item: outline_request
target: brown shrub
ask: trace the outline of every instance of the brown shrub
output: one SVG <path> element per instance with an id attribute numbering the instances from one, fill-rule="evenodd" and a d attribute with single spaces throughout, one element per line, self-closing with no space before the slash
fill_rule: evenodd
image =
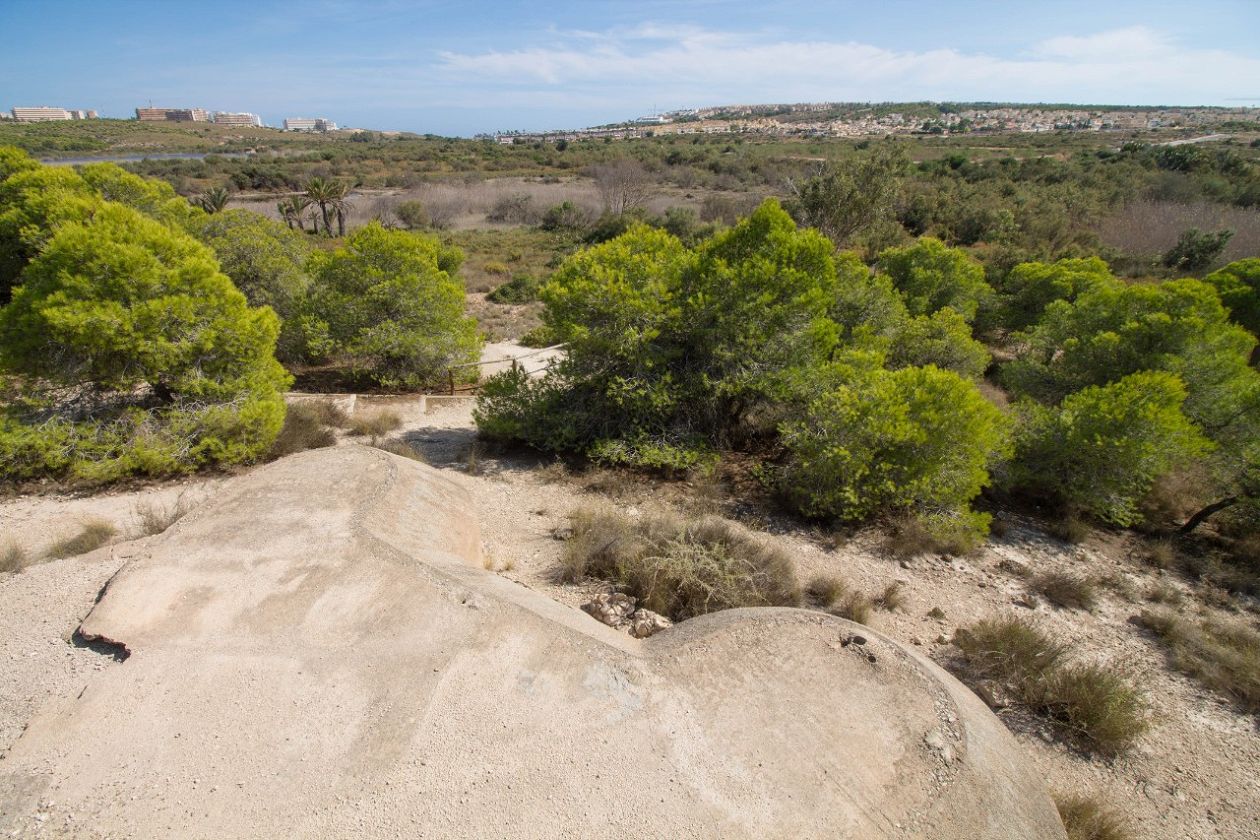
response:
<path id="1" fill-rule="evenodd" d="M 1088 524 L 1074 514 L 1070 513 L 1050 521 L 1047 526 L 1047 531 L 1053 536 L 1067 543 L 1076 544 L 1084 542 L 1090 534 L 1090 528 Z"/>
<path id="2" fill-rule="evenodd" d="M 399 428 L 402 424 L 401 417 L 395 412 L 387 410 L 383 410 L 370 413 L 356 414 L 350 417 L 347 427 L 348 434 L 356 436 L 380 437 Z"/>
<path id="3" fill-rule="evenodd" d="M 336 443 L 336 434 L 321 421 L 323 410 L 315 407 L 319 403 L 303 402 L 287 406 L 284 423 L 281 430 L 271 448 L 271 458 L 278 458 L 309 449 L 331 446 Z"/>
<path id="4" fill-rule="evenodd" d="M 1145 696 L 1124 676 L 1109 666 L 1066 662 L 1067 645 L 1056 642 L 1026 619 L 1012 617 L 983 620 L 957 633 L 954 640 L 965 657 L 964 676 L 973 682 L 992 679 L 1004 685 L 1019 701 L 1089 749 L 1109 756 L 1125 751 L 1148 727 Z"/>
<path id="5" fill-rule="evenodd" d="M 1122 816 L 1109 808 L 1093 796 L 1063 795 L 1055 795 L 1054 800 L 1061 819 L 1067 832 L 1068 840 L 1132 840 L 1133 836 Z"/>
<path id="6" fill-rule="evenodd" d="M 86 521 L 78 532 L 71 536 L 55 542 L 48 551 L 48 556 L 54 559 L 62 559 L 87 553 L 106 545 L 117 533 L 115 526 L 105 520 L 93 518 Z"/>
<path id="7" fill-rule="evenodd" d="M 413 446 L 404 440 L 398 439 L 392 439 L 378 440 L 374 439 L 371 445 L 376 448 L 389 453 L 424 463 L 426 458 Z"/>
<path id="8" fill-rule="evenodd" d="M 29 555 L 25 547 L 15 541 L 8 541 L 0 550 L 0 574 L 9 573 L 17 573 L 27 566 L 30 561 Z"/>
<path id="9" fill-rule="evenodd" d="M 1155 612 L 1143 611 L 1137 620 L 1158 637 L 1169 649 L 1170 660 L 1175 668 L 1193 677 L 1209 688 L 1230 697 L 1252 713 L 1260 712 L 1260 633 L 1240 622 L 1211 617 L 1196 621 L 1165 610 Z"/>
<path id="10" fill-rule="evenodd" d="M 607 509 L 583 509 L 572 515 L 574 535 L 567 543 L 563 567 L 565 579 L 575 581 L 590 576 L 610 581 L 636 597 L 644 608 L 666 615 L 676 621 L 723 609 L 753 606 L 798 606 L 802 599 L 790 556 L 733 523 L 712 516 L 689 521 L 662 515 L 632 517 Z"/>
<path id="11" fill-rule="evenodd" d="M 897 610 L 905 604 L 905 597 L 902 591 L 902 583 L 895 581 L 886 586 L 882 592 L 873 601 L 875 607 L 882 610 L 891 612 Z"/>
<path id="12" fill-rule="evenodd" d="M 1031 588 L 1056 606 L 1073 609 L 1093 610 L 1097 599 L 1097 582 L 1092 578 L 1064 572 L 1048 571 L 1034 576 L 1030 583 Z"/>
<path id="13" fill-rule="evenodd" d="M 163 532 L 188 513 L 190 506 L 181 493 L 172 504 L 165 504 L 151 500 L 139 502 L 134 506 L 134 514 L 140 525 L 140 531 L 143 536 L 155 535 Z"/>

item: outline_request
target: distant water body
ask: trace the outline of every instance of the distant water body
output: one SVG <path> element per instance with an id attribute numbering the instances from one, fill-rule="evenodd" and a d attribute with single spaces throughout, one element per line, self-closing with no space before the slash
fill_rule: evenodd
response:
<path id="1" fill-rule="evenodd" d="M 164 153 L 92 156 L 72 158 L 40 158 L 40 162 L 49 165 L 79 165 L 103 162 L 138 162 L 146 160 L 200 160 L 212 155 L 229 158 L 240 158 L 252 156 L 253 152 L 186 152 L 184 153 Z"/>

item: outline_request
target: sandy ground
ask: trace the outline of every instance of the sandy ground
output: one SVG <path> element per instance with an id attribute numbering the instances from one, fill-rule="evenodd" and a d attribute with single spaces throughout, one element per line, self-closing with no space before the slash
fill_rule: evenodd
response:
<path id="1" fill-rule="evenodd" d="M 1109 762 L 1080 755 L 1051 739 L 1049 733 L 1012 715 L 1005 719 L 1055 791 L 1097 794 L 1130 817 L 1137 836 L 1156 838 L 1260 838 L 1260 733 L 1253 718 L 1239 713 L 1194 682 L 1168 669 L 1161 648 L 1129 621 L 1143 606 L 1108 590 L 1093 613 L 1040 606 L 1033 611 L 1040 622 L 1072 645 L 1077 656 L 1120 664 L 1139 681 L 1151 697 L 1154 725 L 1128 757 Z M 773 519 L 761 522 L 766 535 L 797 555 L 801 579 L 829 572 L 872 594 L 899 580 L 906 603 L 895 612 L 876 612 L 870 625 L 944 663 L 955 653 L 946 641 L 958 627 L 994 613 L 1028 610 L 1013 603 L 1024 590 L 1024 582 L 998 567 L 1009 557 L 1034 568 L 1115 572 L 1131 581 L 1138 593 L 1153 584 L 1154 573 L 1097 546 L 1066 546 L 1020 526 L 971 556 L 959 559 L 930 556 L 899 562 L 883 554 L 874 535 L 860 535 L 841 546 L 790 523 Z M 543 457 L 486 455 L 476 440 L 469 401 L 425 413 L 406 407 L 401 435 L 472 494 L 478 511 L 487 562 L 500 574 L 569 605 L 579 605 L 601 587 L 559 585 L 554 574 L 564 545 L 552 535 L 579 506 L 609 502 L 642 510 L 668 506 L 670 494 L 635 486 L 612 497 L 584 486 Z M 108 656 L 74 644 L 70 636 L 104 583 L 126 561 L 128 546 L 75 559 L 42 563 L 0 582 L 0 752 L 10 745 L 37 707 L 81 692 L 87 672 L 113 666 Z M 195 501 L 236 478 L 219 477 L 87 498 L 58 495 L 26 496 L 0 502 L 0 543 L 10 536 L 38 549 L 91 515 L 109 519 L 122 531 L 136 528 L 136 506 L 152 499 L 168 503 L 180 495 Z M 944 611 L 943 619 L 927 616 L 934 607 Z"/>

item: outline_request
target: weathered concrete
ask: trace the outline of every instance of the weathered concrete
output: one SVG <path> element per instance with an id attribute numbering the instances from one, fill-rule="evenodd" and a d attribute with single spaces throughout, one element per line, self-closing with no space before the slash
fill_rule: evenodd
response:
<path id="1" fill-rule="evenodd" d="M 119 572 L 81 630 L 126 646 L 129 659 L 96 675 L 78 698 L 38 715 L 0 765 L 0 830 L 76 836 L 253 837 L 643 837 L 1063 838 L 1053 804 L 1002 725 L 975 696 L 925 658 L 863 627 L 821 614 L 783 609 L 735 610 L 685 622 L 641 642 L 481 568 L 477 520 L 463 491 L 434 469 L 370 448 L 347 446 L 302 453 L 260 470 L 177 524 Z"/>

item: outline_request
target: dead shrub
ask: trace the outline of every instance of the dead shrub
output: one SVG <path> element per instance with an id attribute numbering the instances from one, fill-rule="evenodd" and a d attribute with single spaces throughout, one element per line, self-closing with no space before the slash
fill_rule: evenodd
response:
<path id="1" fill-rule="evenodd" d="M 1068 840 L 1132 840 L 1133 836 L 1123 816 L 1114 811 L 1092 796 L 1068 795 L 1056 794 L 1054 799 L 1060 818 L 1066 829 Z"/>
<path id="2" fill-rule="evenodd" d="M 349 422 L 349 415 L 342 409 L 331 401 L 317 399 L 305 401 L 299 404 L 307 407 L 315 419 L 323 425 L 335 428 L 346 428 Z"/>
<path id="3" fill-rule="evenodd" d="M 30 558 L 26 548 L 16 541 L 8 541 L 0 549 L 0 574 L 7 573 L 11 574 L 19 572 L 29 564 Z"/>
<path id="4" fill-rule="evenodd" d="M 806 586 L 804 592 L 805 599 L 810 605 L 821 608 L 828 608 L 843 598 L 849 591 L 846 583 L 841 578 L 825 575 L 813 577 Z"/>
<path id="5" fill-rule="evenodd" d="M 106 545 L 118 533 L 114 525 L 102 519 L 94 518 L 85 521 L 79 531 L 71 536 L 57 541 L 48 549 L 48 557 L 55 559 L 62 559 L 87 553 Z"/>
<path id="6" fill-rule="evenodd" d="M 190 506 L 181 493 L 172 503 L 166 504 L 152 500 L 148 500 L 136 503 L 133 509 L 135 517 L 139 523 L 141 535 L 150 536 L 164 532 L 189 512 Z"/>
<path id="7" fill-rule="evenodd" d="M 562 575 L 572 582 L 588 576 L 611 581 L 638 599 L 641 606 L 677 621 L 722 609 L 758 606 L 798 606 L 802 599 L 790 556 L 733 523 L 714 517 L 686 520 L 664 515 L 629 516 L 607 509 L 583 509 L 572 515 L 573 537 L 567 542 Z"/>
<path id="8" fill-rule="evenodd" d="M 380 437 L 399 428 L 402 424 L 401 418 L 396 412 L 388 410 L 383 410 L 370 413 L 352 415 L 347 425 L 348 434 L 356 436 Z"/>
<path id="9" fill-rule="evenodd" d="M 963 675 L 974 683 L 985 679 L 1000 682 L 1026 707 L 1051 722 L 1091 751 L 1109 755 L 1125 751 L 1148 727 L 1145 696 L 1126 677 L 1110 666 L 1066 662 L 1067 646 L 1052 639 L 1028 620 L 1016 617 L 985 619 L 969 628 L 959 630 L 954 639 L 964 656 Z"/>
<path id="10" fill-rule="evenodd" d="M 874 606 L 870 598 L 859 592 L 850 592 L 828 610 L 833 614 L 858 623 L 865 624 L 869 622 Z"/>
<path id="11" fill-rule="evenodd" d="M 902 583 L 895 581 L 886 586 L 884 589 L 873 601 L 874 606 L 881 610 L 890 612 L 895 611 L 904 606 L 905 601 L 905 597 L 902 591 Z"/>
<path id="12" fill-rule="evenodd" d="M 336 444 L 336 434 L 321 421 L 323 410 L 315 407 L 318 403 L 304 402 L 287 406 L 284 423 L 271 449 L 271 458 L 277 458 L 310 449 L 327 447 Z"/>
<path id="13" fill-rule="evenodd" d="M 1088 524 L 1074 514 L 1070 513 L 1050 521 L 1047 526 L 1047 531 L 1053 536 L 1065 542 L 1072 544 L 1078 544 L 1084 542 L 1090 534 L 1090 528 Z"/>
<path id="14" fill-rule="evenodd" d="M 1178 670 L 1196 679 L 1209 688 L 1229 697 L 1252 713 L 1260 712 L 1260 633 L 1240 622 L 1209 617 L 1196 621 L 1165 610 L 1157 611 L 1143 611 L 1137 619 L 1140 624 L 1150 630 L 1168 647 L 1171 663 Z"/>
<path id="15" fill-rule="evenodd" d="M 386 452 L 423 463 L 426 461 L 422 454 L 413 446 L 404 440 L 393 438 L 384 440 L 373 440 L 372 446 Z"/>
<path id="16" fill-rule="evenodd" d="M 1160 581 L 1153 585 L 1145 595 L 1146 601 L 1172 606 L 1180 606 L 1184 601 L 1185 597 L 1180 589 L 1165 581 Z"/>
<path id="17" fill-rule="evenodd" d="M 1097 602 L 1097 582 L 1092 578 L 1064 572 L 1048 571 L 1036 575 L 1030 583 L 1031 588 L 1053 604 L 1062 608 L 1092 610 Z"/>
<path id="18" fill-rule="evenodd" d="M 1163 539 L 1161 540 L 1151 540 L 1145 543 L 1141 552 L 1142 561 L 1151 567 L 1166 571 L 1172 569 L 1177 563 L 1177 552 L 1171 540 Z"/>

